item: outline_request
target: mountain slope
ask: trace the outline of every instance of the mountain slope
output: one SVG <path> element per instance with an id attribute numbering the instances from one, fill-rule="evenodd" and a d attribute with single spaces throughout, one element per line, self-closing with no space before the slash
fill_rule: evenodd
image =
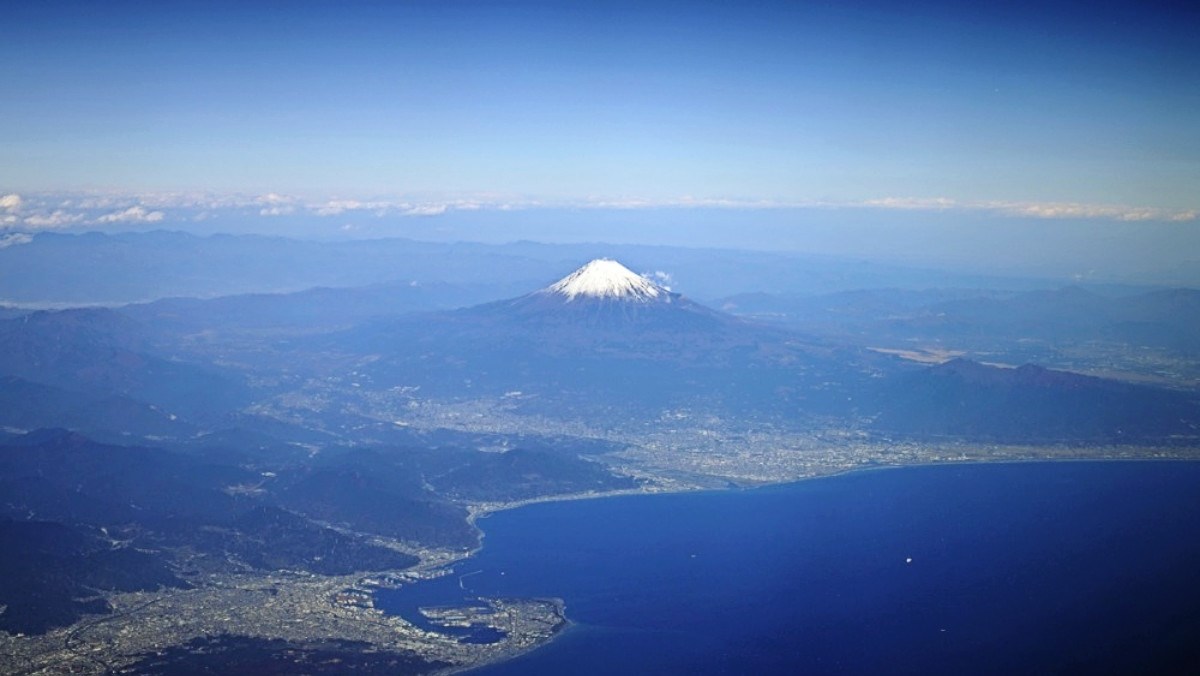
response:
<path id="1" fill-rule="evenodd" d="M 80 431 L 99 440 L 121 440 L 149 436 L 177 438 L 194 435 L 196 431 L 194 427 L 147 404 L 119 395 L 96 395 L 81 393 L 31 382 L 14 376 L 0 376 L 0 426 L 26 430 L 50 427 L 63 427 Z"/>
<path id="2" fill-rule="evenodd" d="M 0 322 L 0 374 L 98 397 L 121 396 L 154 405 L 161 409 L 195 421 L 221 416 L 246 402 L 250 393 L 238 375 L 216 367 L 183 359 L 153 344 L 154 330 L 114 310 L 96 308 L 55 311 L 40 311 Z"/>
<path id="3" fill-rule="evenodd" d="M 873 424 L 879 432 L 917 437 L 948 437 L 1005 443 L 1147 443 L 1194 444 L 1200 437 L 1200 405 L 1192 394 L 1151 388 L 1028 365 L 1013 369 L 994 367 L 962 359 L 958 359 L 897 378 L 883 385 L 875 400 L 879 412 Z"/>
<path id="4" fill-rule="evenodd" d="M 728 413 L 755 412 L 794 417 L 803 413 L 845 408 L 846 396 L 828 391 L 863 380 L 879 356 L 803 340 L 796 333 L 751 322 L 707 308 L 629 271 L 615 261 L 594 261 L 556 282 L 522 297 L 451 311 L 375 322 L 348 333 L 326 338 L 323 350 L 347 350 L 369 356 L 363 372 L 375 387 L 416 386 L 424 396 L 463 398 L 499 396 L 516 390 L 524 394 L 516 405 L 528 412 L 600 415 L 600 419 L 656 417 L 667 407 L 695 407 Z"/>

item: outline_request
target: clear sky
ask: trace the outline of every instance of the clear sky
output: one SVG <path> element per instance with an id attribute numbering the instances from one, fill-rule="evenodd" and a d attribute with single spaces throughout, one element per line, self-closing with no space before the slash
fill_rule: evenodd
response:
<path id="1" fill-rule="evenodd" d="M 150 222 L 177 217 L 168 194 L 243 195 L 262 216 L 371 207 L 379 213 L 440 214 L 449 209 L 556 207 L 866 208 L 876 211 L 969 210 L 1014 218 L 1094 218 L 1122 221 L 1195 222 L 1200 203 L 1200 4 L 1193 2 L 613 2 L 558 0 L 543 2 L 55 2 L 5 2 L 0 43 L 0 215 L 9 229 Z M 54 195 L 80 192 L 157 196 L 128 201 L 112 212 L 59 210 Z"/>
<path id="2" fill-rule="evenodd" d="M 7 2 L 0 56 L 7 101 L 0 108 L 3 150 L 0 183 L 20 191 L 87 187 L 380 194 L 503 194 L 539 199 L 629 199 L 857 200 L 896 197 L 1108 203 L 1177 208 L 1196 208 L 1200 185 L 1200 14 L 1155 3 L 780 2 L 755 3 L 456 2 L 415 3 Z"/>

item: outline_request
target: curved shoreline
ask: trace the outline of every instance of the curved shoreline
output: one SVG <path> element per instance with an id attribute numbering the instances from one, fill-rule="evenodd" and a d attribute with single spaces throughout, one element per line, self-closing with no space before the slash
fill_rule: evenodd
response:
<path id="1" fill-rule="evenodd" d="M 974 458 L 963 460 L 944 460 L 890 464 L 872 464 L 840 469 L 829 472 L 749 485 L 729 485 L 725 487 L 711 487 L 699 486 L 652 490 L 640 489 L 626 489 L 603 492 L 591 492 L 546 496 L 502 503 L 486 503 L 467 505 L 468 511 L 467 521 L 478 534 L 479 544 L 455 560 L 444 562 L 441 567 L 448 570 L 480 553 L 485 545 L 486 533 L 477 522 L 494 514 L 536 504 L 620 497 L 666 495 L 710 492 L 715 493 L 787 486 L 818 479 L 841 477 L 862 472 L 930 467 L 1001 465 L 1018 465 L 1052 463 L 1108 463 L 1161 462 L 1200 463 L 1200 449 L 1195 449 L 1196 457 L 1164 457 L 1146 449 L 1146 455 L 1088 457 L 1082 456 L 1058 457 L 1051 455 L 1039 457 L 1022 457 Z M 575 623 L 566 613 L 566 605 L 564 599 L 553 599 L 560 604 L 563 622 L 547 639 L 525 649 L 469 666 L 457 667 L 436 673 L 466 673 L 526 655 L 551 643 Z"/>
<path id="2" fill-rule="evenodd" d="M 536 504 L 610 498 L 616 497 L 669 495 L 704 492 L 723 492 L 737 490 L 750 490 L 795 484 L 808 481 L 844 476 L 861 472 L 895 470 L 910 468 L 1017 464 L 1107 462 L 1117 463 L 1136 462 L 1200 462 L 1200 449 L 1194 449 L 1196 457 L 1131 456 L 1111 457 L 1107 456 L 1093 457 L 1076 456 L 1056 457 L 1004 457 L 993 459 L 976 458 L 885 464 L 866 464 L 822 473 L 743 485 L 728 478 L 729 485 L 722 487 L 699 486 L 653 490 L 635 489 L 622 489 L 613 491 L 560 494 L 499 503 L 478 503 L 465 505 L 468 511 L 466 522 L 477 530 L 481 542 L 461 558 L 442 564 L 449 566 L 468 559 L 483 548 L 482 541 L 486 534 L 478 525 L 478 520 L 485 519 L 493 514 Z"/>

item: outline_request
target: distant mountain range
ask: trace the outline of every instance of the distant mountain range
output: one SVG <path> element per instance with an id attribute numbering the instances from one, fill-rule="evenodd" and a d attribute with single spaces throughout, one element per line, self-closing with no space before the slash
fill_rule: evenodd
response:
<path id="1" fill-rule="evenodd" d="M 521 410 L 632 419 L 657 416 L 665 407 L 686 407 L 710 413 L 765 415 L 783 424 L 798 424 L 812 416 L 870 420 L 869 428 L 891 435 L 1027 443 L 1135 442 L 1190 443 L 1196 439 L 1200 410 L 1193 395 L 1130 385 L 1031 366 L 1012 370 L 960 360 L 927 369 L 888 357 L 713 310 L 663 288 L 612 261 L 596 261 L 539 291 L 516 298 L 459 310 L 377 322 L 325 340 L 376 356 L 363 370 L 377 386 L 411 385 L 438 396 L 465 398 L 521 392 Z"/>
<path id="2" fill-rule="evenodd" d="M 1113 444 L 1136 443 L 1174 445 L 1190 445 L 1200 442 L 1200 400 L 1195 395 L 1129 384 L 1026 365 L 1016 368 L 999 368 L 959 359 L 892 379 L 876 394 L 878 414 L 872 423 L 877 432 L 921 439 L 951 438 L 1014 444 Z"/>
<path id="3" fill-rule="evenodd" d="M 0 302 L 59 306 L 145 302 L 171 297 L 210 298 L 236 294 L 293 292 L 320 286 L 339 288 L 385 284 L 450 285 L 465 293 L 464 305 L 516 295 L 545 279 L 564 274 L 599 253 L 623 260 L 639 272 L 660 273 L 698 298 L 714 298 L 749 292 L 810 293 L 892 286 L 915 288 L 952 284 L 963 287 L 1036 288 L 1047 282 L 963 274 L 825 256 L 678 247 L 517 242 L 502 245 L 424 242 L 402 239 L 316 241 L 249 235 L 198 236 L 179 232 L 155 231 L 119 234 L 39 232 L 26 243 L 0 248 Z"/>
<path id="4" fill-rule="evenodd" d="M 1099 440 L 1125 442 L 1188 438 L 1197 417 L 1194 398 L 1186 392 L 1162 393 L 1151 388 L 1108 386 L 1102 399 L 1079 398 L 1105 381 L 1087 378 L 1047 389 L 1044 383 L 1013 377 L 1030 371 L 976 368 L 994 377 L 947 379 L 946 374 L 965 375 L 965 361 L 928 369 L 863 348 L 894 334 L 846 340 L 814 320 L 807 331 L 740 317 L 699 304 L 612 260 L 597 260 L 538 290 L 514 298 L 457 309 L 387 315 L 388 308 L 423 307 L 430 298 L 403 286 L 199 300 L 167 300 L 124 308 L 34 312 L 0 321 L 0 371 L 10 405 L 0 415 L 0 424 L 19 429 L 67 423 L 105 440 L 185 436 L 266 424 L 241 412 L 246 406 L 349 363 L 357 363 L 368 388 L 417 387 L 423 396 L 459 400 L 510 395 L 514 410 L 546 416 L 621 421 L 656 418 L 664 410 L 683 407 L 725 416 L 763 416 L 784 425 L 801 425 L 815 416 L 868 423 L 888 434 L 1016 441 Z M 948 337 L 977 335 L 976 341 L 1041 325 L 1043 331 L 1068 331 L 1077 326 L 1141 326 L 1144 330 L 1183 336 L 1200 307 L 1195 291 L 1153 292 L 1130 300 L 1072 289 L 984 298 L 951 291 L 839 295 L 847 316 L 879 316 L 878 308 L 894 300 L 895 316 L 875 320 L 899 332 L 919 319 Z M 276 425 L 269 437 L 299 438 L 303 433 Z M 364 424 L 336 417 L 327 423 L 334 428 Z"/>
<path id="5" fill-rule="evenodd" d="M 1192 289 L 1166 289 L 1147 291 L 1116 290 L 1106 293 L 1070 286 L 1055 289 L 1019 292 L 977 289 L 939 289 L 917 290 L 889 289 L 860 290 L 818 295 L 756 293 L 725 297 L 714 304 L 733 313 L 858 343 L 866 341 L 901 343 L 917 340 L 984 349 L 1010 349 L 1016 342 L 1033 340 L 1057 344 L 1103 341 L 1165 348 L 1190 359 L 1200 354 L 1200 291 Z"/>
<path id="6" fill-rule="evenodd" d="M 613 476 L 599 464 L 577 457 L 582 449 L 563 439 L 553 450 L 517 442 L 509 453 L 480 453 L 469 436 L 444 435 L 433 445 L 346 448 L 330 447 L 316 460 L 282 460 L 245 451 L 224 457 L 208 448 L 177 449 L 101 444 L 73 431 L 45 429 L 0 440 L 0 601 L 7 608 L 0 616 L 0 631 L 35 633 L 70 624 L 83 615 L 109 612 L 105 600 L 81 601 L 101 593 L 189 586 L 209 573 L 286 570 L 335 575 L 370 570 L 399 570 L 413 565 L 418 559 L 372 541 L 374 535 L 429 546 L 465 549 L 477 545 L 477 533 L 466 521 L 466 509 L 454 499 L 509 500 L 549 494 L 634 487 L 633 479 Z M 269 461 L 270 473 L 252 468 Z M 430 486 L 422 476 L 436 477 Z"/>
<path id="7" fill-rule="evenodd" d="M 250 394 L 240 374 L 218 367 L 177 358 L 172 347 L 155 347 L 156 330 L 114 310 L 95 308 L 57 311 L 40 311 L 0 322 L 0 374 L 59 388 L 64 391 L 123 397 L 155 405 L 169 413 L 199 421 L 208 419 L 249 403 Z"/>

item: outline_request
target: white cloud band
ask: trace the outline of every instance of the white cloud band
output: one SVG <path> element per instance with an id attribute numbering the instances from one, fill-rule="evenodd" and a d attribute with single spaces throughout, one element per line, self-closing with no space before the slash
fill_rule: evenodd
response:
<path id="1" fill-rule="evenodd" d="M 144 207 L 140 205 L 136 205 L 123 210 L 103 215 L 96 219 L 96 223 L 150 223 L 159 222 L 164 219 L 165 215 L 162 211 L 149 211 Z"/>

